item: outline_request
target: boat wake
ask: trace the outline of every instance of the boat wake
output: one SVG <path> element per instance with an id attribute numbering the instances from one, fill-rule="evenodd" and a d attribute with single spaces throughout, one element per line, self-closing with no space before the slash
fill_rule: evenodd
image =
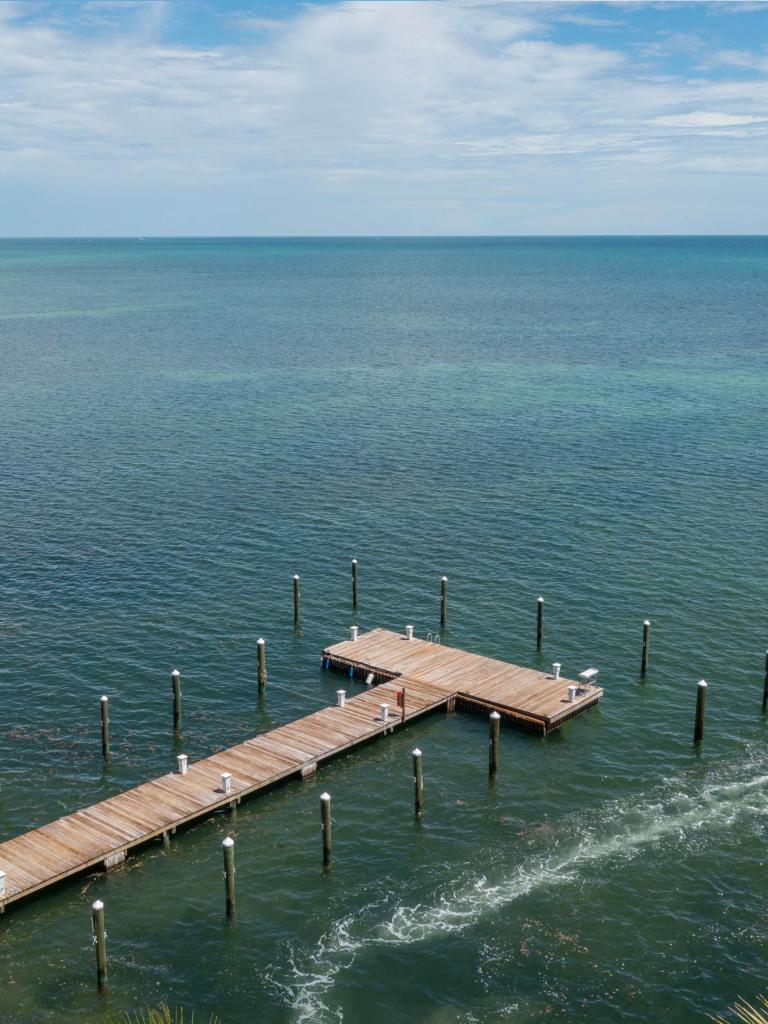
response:
<path id="1" fill-rule="evenodd" d="M 291 952 L 287 964 L 269 971 L 269 979 L 290 1006 L 296 1024 L 343 1021 L 343 1008 L 329 1005 L 329 997 L 339 973 L 349 969 L 362 952 L 370 948 L 412 944 L 469 929 L 487 916 L 538 889 L 552 889 L 587 880 L 596 863 L 606 870 L 664 843 L 688 843 L 698 833 L 727 829 L 747 816 L 759 821 L 768 816 L 768 774 L 753 775 L 754 763 L 747 769 L 742 761 L 738 778 L 723 778 L 723 772 L 692 784 L 684 779 L 670 779 L 654 793 L 657 799 L 616 801 L 604 806 L 590 821 L 568 821 L 552 835 L 548 851 L 509 870 L 509 850 L 504 853 L 505 864 L 490 859 L 485 873 L 438 886 L 431 901 L 392 906 L 396 896 L 368 904 L 334 922 L 311 951 Z"/>

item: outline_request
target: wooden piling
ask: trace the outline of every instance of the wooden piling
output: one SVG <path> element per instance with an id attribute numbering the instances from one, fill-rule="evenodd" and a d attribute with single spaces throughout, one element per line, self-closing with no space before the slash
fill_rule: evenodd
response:
<path id="1" fill-rule="evenodd" d="M 330 867 L 332 856 L 332 829 L 331 806 L 331 796 L 326 792 L 320 796 L 321 814 L 321 822 L 323 853 L 323 863 L 325 867 Z"/>
<path id="2" fill-rule="evenodd" d="M 768 706 L 768 651 L 766 651 L 765 662 L 764 684 L 762 708 L 764 712 Z"/>
<path id="3" fill-rule="evenodd" d="M 174 731 L 179 731 L 181 726 L 182 714 L 181 681 L 181 675 L 178 669 L 174 669 L 171 674 L 172 680 L 173 708 L 173 725 Z"/>
<path id="4" fill-rule="evenodd" d="M 356 558 L 353 558 L 351 563 L 352 569 L 352 599 L 353 607 L 357 608 L 358 600 L 358 563 Z"/>
<path id="5" fill-rule="evenodd" d="M 445 629 L 447 620 L 447 596 L 448 580 L 446 575 L 441 578 L 441 613 L 440 620 L 441 628 Z"/>
<path id="6" fill-rule="evenodd" d="M 102 753 L 105 760 L 109 758 L 110 754 L 109 729 L 109 723 L 108 696 L 102 696 L 100 700 L 101 728 Z"/>
<path id="7" fill-rule="evenodd" d="M 643 624 L 642 656 L 641 657 L 641 673 L 643 674 L 647 673 L 649 653 L 650 621 L 646 619 Z"/>
<path id="8" fill-rule="evenodd" d="M 543 642 L 543 626 L 544 604 L 544 600 L 543 596 L 539 596 L 537 603 L 537 623 L 536 638 L 537 650 L 541 650 Z"/>
<path id="9" fill-rule="evenodd" d="M 97 984 L 99 989 L 103 989 L 106 985 L 107 979 L 106 933 L 105 928 L 104 905 L 102 901 L 98 900 L 92 904 L 92 922 L 93 940 L 95 948 L 97 972 Z"/>
<path id="10" fill-rule="evenodd" d="M 499 765 L 500 714 L 495 711 L 491 711 L 489 718 L 489 775 L 493 776 L 497 773 Z"/>
<path id="11" fill-rule="evenodd" d="M 707 685 L 706 681 L 702 680 L 697 683 L 697 694 L 696 715 L 694 735 L 694 743 L 700 743 L 704 735 L 705 705 L 706 705 Z"/>
<path id="12" fill-rule="evenodd" d="M 266 662 L 265 641 L 263 638 L 259 638 L 257 642 L 258 681 L 258 689 L 260 694 L 264 692 L 267 678 Z"/>
<path id="13" fill-rule="evenodd" d="M 293 591 L 294 613 L 294 620 L 295 624 L 298 624 L 300 620 L 300 615 L 301 593 L 300 578 L 298 574 L 293 575 Z"/>
<path id="14" fill-rule="evenodd" d="M 420 748 L 416 748 L 412 751 L 413 765 L 414 797 L 415 805 L 415 812 L 416 816 L 421 816 L 423 809 L 423 777 L 422 754 Z"/>
<path id="15" fill-rule="evenodd" d="M 226 916 L 230 919 L 234 918 L 235 910 L 235 873 L 234 850 L 234 840 L 231 836 L 227 836 L 223 841 L 222 845 L 223 849 L 226 907 Z"/>

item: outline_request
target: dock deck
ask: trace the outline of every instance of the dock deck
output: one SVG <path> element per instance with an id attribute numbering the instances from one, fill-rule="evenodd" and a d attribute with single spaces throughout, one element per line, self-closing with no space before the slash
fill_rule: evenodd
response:
<path id="1" fill-rule="evenodd" d="M 312 774 L 320 763 L 404 724 L 397 703 L 397 692 L 405 690 L 405 718 L 407 722 L 441 706 L 467 705 L 493 709 L 544 734 L 595 704 L 603 692 L 595 686 L 568 703 L 568 679 L 554 680 L 546 674 L 378 629 L 356 639 L 333 645 L 323 652 L 324 665 L 364 678 L 373 672 L 376 685 L 347 700 L 344 707 L 331 706 L 190 765 L 186 774 L 168 774 L 0 844 L 0 872 L 5 875 L 0 893 L 0 913 L 8 905 L 94 866 L 108 868 L 123 862 L 128 851 L 287 778 Z M 230 792 L 223 791 L 221 773 L 231 774 Z M 380 704 L 390 706 L 388 721 L 381 718 Z"/>
<path id="2" fill-rule="evenodd" d="M 552 731 L 597 703 L 603 691 L 594 685 L 580 690 L 573 701 L 569 701 L 569 688 L 580 684 L 561 676 L 558 680 L 549 674 L 415 638 L 408 640 L 404 635 L 381 629 L 375 629 L 354 641 L 350 640 L 328 647 L 323 654 L 333 668 L 343 670 L 352 667 L 356 676 L 363 676 L 372 671 L 377 678 L 396 678 L 408 691 L 415 683 L 426 683 L 444 690 L 447 699 L 466 705 L 475 705 L 492 710 L 544 734 Z"/>

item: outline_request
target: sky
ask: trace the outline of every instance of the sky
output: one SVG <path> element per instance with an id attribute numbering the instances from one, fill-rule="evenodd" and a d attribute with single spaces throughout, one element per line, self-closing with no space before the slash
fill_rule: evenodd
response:
<path id="1" fill-rule="evenodd" d="M 0 0 L 0 232 L 1 236 L 621 234 L 768 233 L 768 3 L 510 2 L 504 0 L 60 0 Z"/>

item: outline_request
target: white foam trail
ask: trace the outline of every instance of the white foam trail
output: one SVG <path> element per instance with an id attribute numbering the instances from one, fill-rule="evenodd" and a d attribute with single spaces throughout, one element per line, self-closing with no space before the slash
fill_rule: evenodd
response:
<path id="1" fill-rule="evenodd" d="M 378 906 L 370 904 L 336 922 L 321 938 L 302 968 L 293 956 L 289 962 L 292 975 L 288 981 L 273 980 L 288 998 L 297 1024 L 343 1021 L 343 1009 L 329 1007 L 325 1000 L 340 972 L 351 967 L 360 951 L 370 947 L 419 943 L 434 936 L 465 931 L 487 915 L 539 888 L 563 885 L 585 876 L 587 870 L 602 861 L 629 861 L 641 851 L 664 840 L 682 841 L 702 829 L 726 829 L 743 815 L 768 816 L 768 775 L 722 783 L 705 784 L 693 795 L 686 794 L 679 779 L 668 785 L 665 799 L 638 805 L 616 803 L 602 811 L 594 828 L 577 827 L 565 850 L 552 852 L 530 863 L 521 865 L 493 885 L 485 875 L 451 886 L 430 903 L 396 907 L 387 919 L 366 927 L 365 921 Z"/>

